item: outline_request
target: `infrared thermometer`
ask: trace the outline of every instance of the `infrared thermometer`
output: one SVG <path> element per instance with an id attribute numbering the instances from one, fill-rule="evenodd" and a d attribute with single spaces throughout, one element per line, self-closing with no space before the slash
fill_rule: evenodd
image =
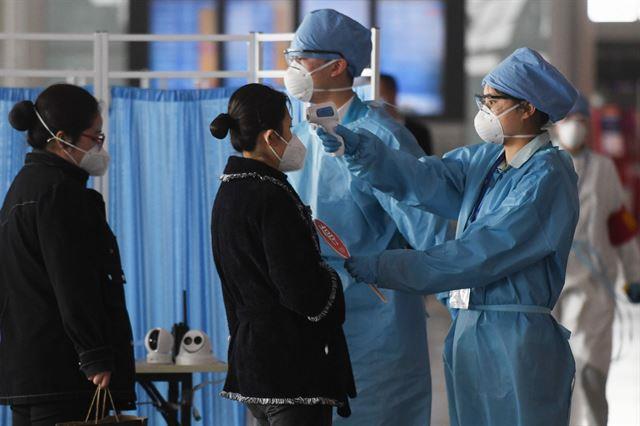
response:
<path id="1" fill-rule="evenodd" d="M 344 152 L 344 139 L 336 133 L 335 129 L 339 123 L 340 119 L 336 105 L 332 102 L 324 102 L 326 103 L 312 104 L 306 109 L 306 118 L 308 122 L 315 126 L 321 126 L 330 134 L 336 137 L 341 142 L 341 147 L 334 153 L 329 154 L 335 157 L 343 156 Z"/>

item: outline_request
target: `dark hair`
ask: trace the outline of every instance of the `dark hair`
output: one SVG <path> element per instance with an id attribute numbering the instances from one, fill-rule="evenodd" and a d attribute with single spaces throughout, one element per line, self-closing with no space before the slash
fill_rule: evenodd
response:
<path id="1" fill-rule="evenodd" d="M 218 139 L 224 139 L 230 131 L 232 145 L 236 151 L 251 151 L 255 149 L 258 135 L 263 131 L 273 129 L 282 134 L 282 123 L 288 111 L 289 99 L 285 94 L 262 84 L 253 83 L 243 86 L 234 92 L 229 101 L 228 108 L 228 113 L 224 113 L 217 116 L 210 125 L 211 134 Z"/>
<path id="2" fill-rule="evenodd" d="M 548 114 L 538 109 L 536 109 L 536 111 L 535 115 L 537 116 L 537 120 L 536 125 L 540 127 L 541 128 L 546 125 L 549 121 L 550 119 Z"/>
<path id="3" fill-rule="evenodd" d="M 397 92 L 397 82 L 395 78 L 391 75 L 382 73 L 381 75 L 380 73 L 380 83 L 388 85 L 389 89 L 390 89 L 394 92 Z"/>
<path id="4" fill-rule="evenodd" d="M 97 100 L 83 88 L 68 84 L 55 84 L 44 90 L 38 97 L 35 104 L 27 99 L 14 105 L 9 115 L 9 121 L 12 127 L 20 131 L 28 131 L 27 140 L 32 147 L 44 150 L 51 135 L 36 116 L 36 110 L 49 128 L 54 133 L 62 131 L 71 138 L 71 143 L 75 143 L 83 131 L 90 128 L 99 112 L 99 106 Z"/>

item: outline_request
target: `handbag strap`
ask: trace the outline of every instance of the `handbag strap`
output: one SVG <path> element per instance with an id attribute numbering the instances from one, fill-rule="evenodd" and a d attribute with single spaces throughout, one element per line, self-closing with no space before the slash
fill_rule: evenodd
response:
<path id="1" fill-rule="evenodd" d="M 93 397 L 88 410 L 87 414 L 85 418 L 85 423 L 88 422 L 90 416 L 92 411 L 97 397 L 100 389 L 98 386 L 95 391 Z"/>
<path id="2" fill-rule="evenodd" d="M 117 422 L 119 422 L 118 414 L 118 410 L 117 410 L 113 400 L 112 395 L 109 389 L 107 387 L 106 392 L 107 394 L 111 403 L 112 409 L 113 407 L 114 415 L 115 417 Z"/>
<path id="3" fill-rule="evenodd" d="M 106 413 L 105 412 L 107 408 L 107 402 L 106 398 L 108 397 L 115 416 L 117 422 L 119 422 L 118 412 L 114 403 L 111 392 L 108 388 L 104 389 L 104 393 L 102 393 L 102 389 L 98 386 L 97 386 L 84 422 L 88 422 L 92 412 L 95 404 L 95 424 L 98 424 L 99 418 L 104 418 Z M 101 404 L 103 409 L 101 411 Z M 102 398 L 102 405 L 101 403 L 101 397 Z"/>

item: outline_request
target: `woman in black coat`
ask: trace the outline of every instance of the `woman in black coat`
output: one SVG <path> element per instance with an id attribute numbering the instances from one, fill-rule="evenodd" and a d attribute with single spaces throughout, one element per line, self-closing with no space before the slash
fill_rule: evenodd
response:
<path id="1" fill-rule="evenodd" d="M 211 133 L 221 140 L 231 131 L 231 143 L 242 155 L 229 158 L 212 211 L 212 239 L 214 260 L 221 279 L 230 335 L 228 358 L 229 369 L 222 396 L 246 403 L 261 425 L 331 425 L 333 406 L 341 416 L 349 416 L 348 397 L 355 397 L 355 389 L 347 347 L 342 328 L 344 317 L 344 301 L 340 279 L 335 271 L 323 261 L 309 208 L 303 204 L 283 173 L 301 168 L 304 163 L 306 148 L 290 130 L 291 120 L 285 95 L 261 84 L 249 84 L 237 90 L 230 99 L 228 113 L 219 115 L 211 125 Z"/>
<path id="2" fill-rule="evenodd" d="M 134 366 L 131 329 L 124 298 L 124 279 L 116 240 L 106 221 L 104 201 L 99 193 L 86 187 L 89 175 L 103 175 L 108 167 L 109 156 L 102 148 L 104 138 L 97 100 L 82 88 L 59 83 L 44 90 L 35 103 L 24 101 L 15 105 L 9 116 L 12 127 L 27 132 L 27 140 L 34 150 L 26 156 L 25 164 L 12 183 L 0 212 L 0 359 L 0 404 L 11 405 L 14 425 L 47 425 L 84 418 L 96 386 L 109 387 L 118 408 L 134 409 Z"/>

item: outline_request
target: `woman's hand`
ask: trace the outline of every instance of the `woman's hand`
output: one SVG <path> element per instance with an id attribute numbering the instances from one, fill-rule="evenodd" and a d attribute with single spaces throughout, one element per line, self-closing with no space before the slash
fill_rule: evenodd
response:
<path id="1" fill-rule="evenodd" d="M 111 371 L 106 371 L 104 372 L 98 373 L 89 377 L 88 380 L 92 382 L 97 386 L 98 386 L 102 389 L 104 389 L 108 387 L 110 382 L 111 375 Z"/>

